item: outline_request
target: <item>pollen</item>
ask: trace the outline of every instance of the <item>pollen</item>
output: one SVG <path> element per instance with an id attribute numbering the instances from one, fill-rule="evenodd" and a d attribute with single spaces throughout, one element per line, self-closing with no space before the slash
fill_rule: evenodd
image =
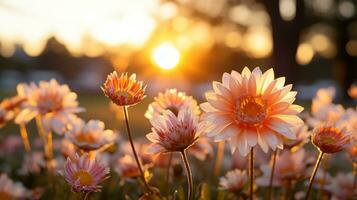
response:
<path id="1" fill-rule="evenodd" d="M 81 187 L 82 186 L 87 186 L 91 184 L 92 184 L 93 180 L 92 176 L 89 172 L 82 170 L 78 170 L 80 171 L 75 172 L 73 175 L 72 179 L 75 181 L 79 179 Z"/>
<path id="2" fill-rule="evenodd" d="M 252 97 L 254 96 L 248 96 L 246 97 L 242 97 L 238 99 L 237 104 L 237 111 L 236 109 L 237 120 L 241 123 L 239 124 L 248 125 L 256 125 L 263 122 L 266 117 L 267 113 L 267 110 L 265 104 L 263 100 L 260 96 Z"/>

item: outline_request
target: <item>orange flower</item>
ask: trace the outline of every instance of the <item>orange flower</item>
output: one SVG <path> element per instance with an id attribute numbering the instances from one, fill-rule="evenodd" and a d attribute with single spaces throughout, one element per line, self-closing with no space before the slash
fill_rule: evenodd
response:
<path id="1" fill-rule="evenodd" d="M 187 96 L 184 92 L 180 92 L 175 89 L 170 89 L 168 90 L 167 90 L 163 93 L 159 93 L 158 96 L 154 98 L 155 101 L 149 105 L 148 109 L 145 114 L 146 118 L 150 119 L 156 116 L 163 114 L 163 111 L 167 109 L 170 110 L 176 115 L 178 114 L 179 110 L 184 109 L 189 109 L 195 114 L 199 115 L 200 113 L 199 106 L 198 108 L 197 101 L 191 96 Z"/>
<path id="2" fill-rule="evenodd" d="M 292 104 L 295 100 L 296 92 L 291 91 L 292 85 L 284 86 L 285 78 L 274 79 L 274 73 L 272 68 L 263 74 L 259 68 L 255 68 L 252 72 L 247 68 L 244 68 L 241 74 L 233 70 L 231 74 L 223 73 L 222 83 L 217 82 L 213 82 L 213 86 L 214 92 L 207 93 L 206 96 L 208 102 L 201 104 L 201 108 L 205 111 L 203 118 L 211 123 L 211 127 L 208 135 L 214 137 L 216 141 L 226 140 L 230 141 L 232 153 L 237 149 L 243 155 L 247 155 L 251 147 L 254 147 L 258 143 L 263 150 L 267 152 L 269 147 L 274 150 L 277 148 L 283 148 L 283 138 L 294 139 L 297 137 L 292 129 L 303 124 L 303 121 L 296 115 L 304 109 L 300 106 Z"/>
<path id="3" fill-rule="evenodd" d="M 6 125 L 6 123 L 13 119 L 18 111 L 18 109 L 20 106 L 26 99 L 22 97 L 16 96 L 14 97 L 8 98 L 3 100 L 0 104 L 0 128 Z"/>
<path id="4" fill-rule="evenodd" d="M 293 150 L 293 151 L 301 147 L 309 141 L 309 136 L 310 138 L 311 133 L 312 132 L 308 131 L 308 127 L 306 125 L 302 125 L 295 130 L 296 134 L 296 140 L 288 140 L 284 141 L 284 145 L 285 147 Z"/>
<path id="5" fill-rule="evenodd" d="M 318 127 L 314 129 L 312 136 L 312 142 L 321 152 L 326 153 L 336 153 L 342 151 L 349 144 L 351 139 L 350 135 L 344 127 L 340 127 L 337 125 L 324 125 Z"/>
<path id="6" fill-rule="evenodd" d="M 132 74 L 128 79 L 128 77 L 127 73 L 125 73 L 121 74 L 119 78 L 116 72 L 117 71 L 115 71 L 108 75 L 108 76 L 105 82 L 101 88 L 105 95 L 109 98 L 116 104 L 120 106 L 125 106 L 134 105 L 138 103 L 143 100 L 146 96 L 145 94 L 145 90 L 146 86 L 143 87 L 143 83 L 141 81 L 137 81 L 136 79 L 136 75 Z"/>

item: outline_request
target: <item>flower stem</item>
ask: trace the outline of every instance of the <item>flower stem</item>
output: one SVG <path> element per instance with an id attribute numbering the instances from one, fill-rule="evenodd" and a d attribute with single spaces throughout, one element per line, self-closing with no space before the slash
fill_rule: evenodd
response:
<path id="1" fill-rule="evenodd" d="M 128 136 L 132 151 L 138 167 L 140 174 L 142 180 L 144 184 L 146 189 L 151 193 L 152 193 L 152 191 L 148 184 L 147 184 L 140 162 L 137 154 L 135 148 L 133 141 L 133 140 L 130 127 L 129 125 L 129 121 L 128 110 L 127 106 L 123 106 L 123 108 L 125 119 L 126 127 Z"/>
<path id="2" fill-rule="evenodd" d="M 270 176 L 269 185 L 268 194 L 268 198 L 269 200 L 271 199 L 272 191 L 272 186 L 275 169 L 275 166 L 276 162 L 277 152 L 278 150 L 277 149 L 273 152 L 272 163 L 272 167 Z"/>
<path id="3" fill-rule="evenodd" d="M 316 163 L 311 176 L 310 179 L 310 180 L 307 192 L 305 198 L 305 200 L 308 200 L 314 180 L 315 177 L 320 164 L 321 164 L 321 161 L 324 155 L 324 154 L 321 150 L 317 159 Z"/>
<path id="4" fill-rule="evenodd" d="M 18 125 L 20 126 L 20 132 L 24 147 L 26 152 L 30 152 L 31 151 L 31 147 L 29 142 L 27 128 L 26 130 L 26 126 L 27 125 L 23 124 Z"/>
<path id="5" fill-rule="evenodd" d="M 170 170 L 173 157 L 173 153 L 171 151 L 169 154 L 169 160 L 166 173 L 166 179 L 167 193 L 169 193 L 169 189 L 170 175 Z"/>
<path id="6" fill-rule="evenodd" d="M 87 200 L 89 196 L 90 192 L 87 192 L 87 194 L 86 192 L 83 200 Z"/>
<path id="7" fill-rule="evenodd" d="M 224 155 L 224 153 L 225 141 L 222 141 L 218 143 L 217 157 L 216 158 L 214 169 L 214 176 L 217 177 L 220 175 L 220 172 L 223 159 Z"/>
<path id="8" fill-rule="evenodd" d="M 254 151 L 253 147 L 251 147 L 249 159 L 249 169 L 250 185 L 250 191 L 249 196 L 250 198 L 248 199 L 253 200 L 254 186 Z"/>
<path id="9" fill-rule="evenodd" d="M 186 151 L 187 150 L 182 150 L 184 151 L 181 151 L 182 158 L 186 169 L 188 184 L 188 200 L 192 200 L 193 198 L 193 181 L 192 174 L 189 163 L 187 158 Z"/>
<path id="10" fill-rule="evenodd" d="M 43 140 L 44 144 L 44 152 L 46 159 L 46 165 L 49 172 L 52 173 L 52 157 L 53 153 L 52 140 L 52 132 L 50 131 L 47 132 L 43 126 L 41 116 L 37 116 L 36 119 L 36 123 L 38 130 L 38 132 L 40 136 Z"/>

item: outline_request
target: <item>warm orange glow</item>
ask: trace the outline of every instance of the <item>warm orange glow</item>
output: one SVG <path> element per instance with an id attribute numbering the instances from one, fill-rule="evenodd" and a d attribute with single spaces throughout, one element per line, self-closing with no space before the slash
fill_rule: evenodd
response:
<path id="1" fill-rule="evenodd" d="M 168 43 L 163 43 L 154 49 L 152 53 L 152 59 L 155 64 L 159 67 L 167 70 L 172 69 L 178 65 L 180 58 L 180 54 L 177 48 L 175 48 L 172 44 Z"/>
<path id="2" fill-rule="evenodd" d="M 297 50 L 296 59 L 299 64 L 303 65 L 307 65 L 312 59 L 314 55 L 314 51 L 311 45 L 306 43 L 301 43 L 303 44 L 300 44 Z"/>

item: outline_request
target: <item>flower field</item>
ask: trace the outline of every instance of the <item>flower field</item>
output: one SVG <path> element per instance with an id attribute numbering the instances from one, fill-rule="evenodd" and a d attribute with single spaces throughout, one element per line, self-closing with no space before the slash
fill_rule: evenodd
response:
<path id="1" fill-rule="evenodd" d="M 212 80 L 209 90 L 205 91 L 201 99 L 174 88 L 168 88 L 160 92 L 153 98 L 148 98 L 146 89 L 152 87 L 131 74 L 120 71 L 111 72 L 102 84 L 97 86 L 98 94 L 85 97 L 74 92 L 66 83 L 61 83 L 54 79 L 37 82 L 18 83 L 13 94 L 5 97 L 0 104 L 0 126 L 1 130 L 0 151 L 0 199 L 99 199 L 202 200 L 215 199 L 219 200 L 250 199 L 357 199 L 357 115 L 356 104 L 348 105 L 337 104 L 334 100 L 336 89 L 332 87 L 318 89 L 310 104 L 300 105 L 295 101 L 298 94 L 284 77 L 276 77 L 273 67 L 265 71 L 258 68 L 245 67 L 242 71 L 223 72 L 221 80 Z M 351 99 L 357 99 L 357 86 L 352 85 L 348 92 Z"/>

